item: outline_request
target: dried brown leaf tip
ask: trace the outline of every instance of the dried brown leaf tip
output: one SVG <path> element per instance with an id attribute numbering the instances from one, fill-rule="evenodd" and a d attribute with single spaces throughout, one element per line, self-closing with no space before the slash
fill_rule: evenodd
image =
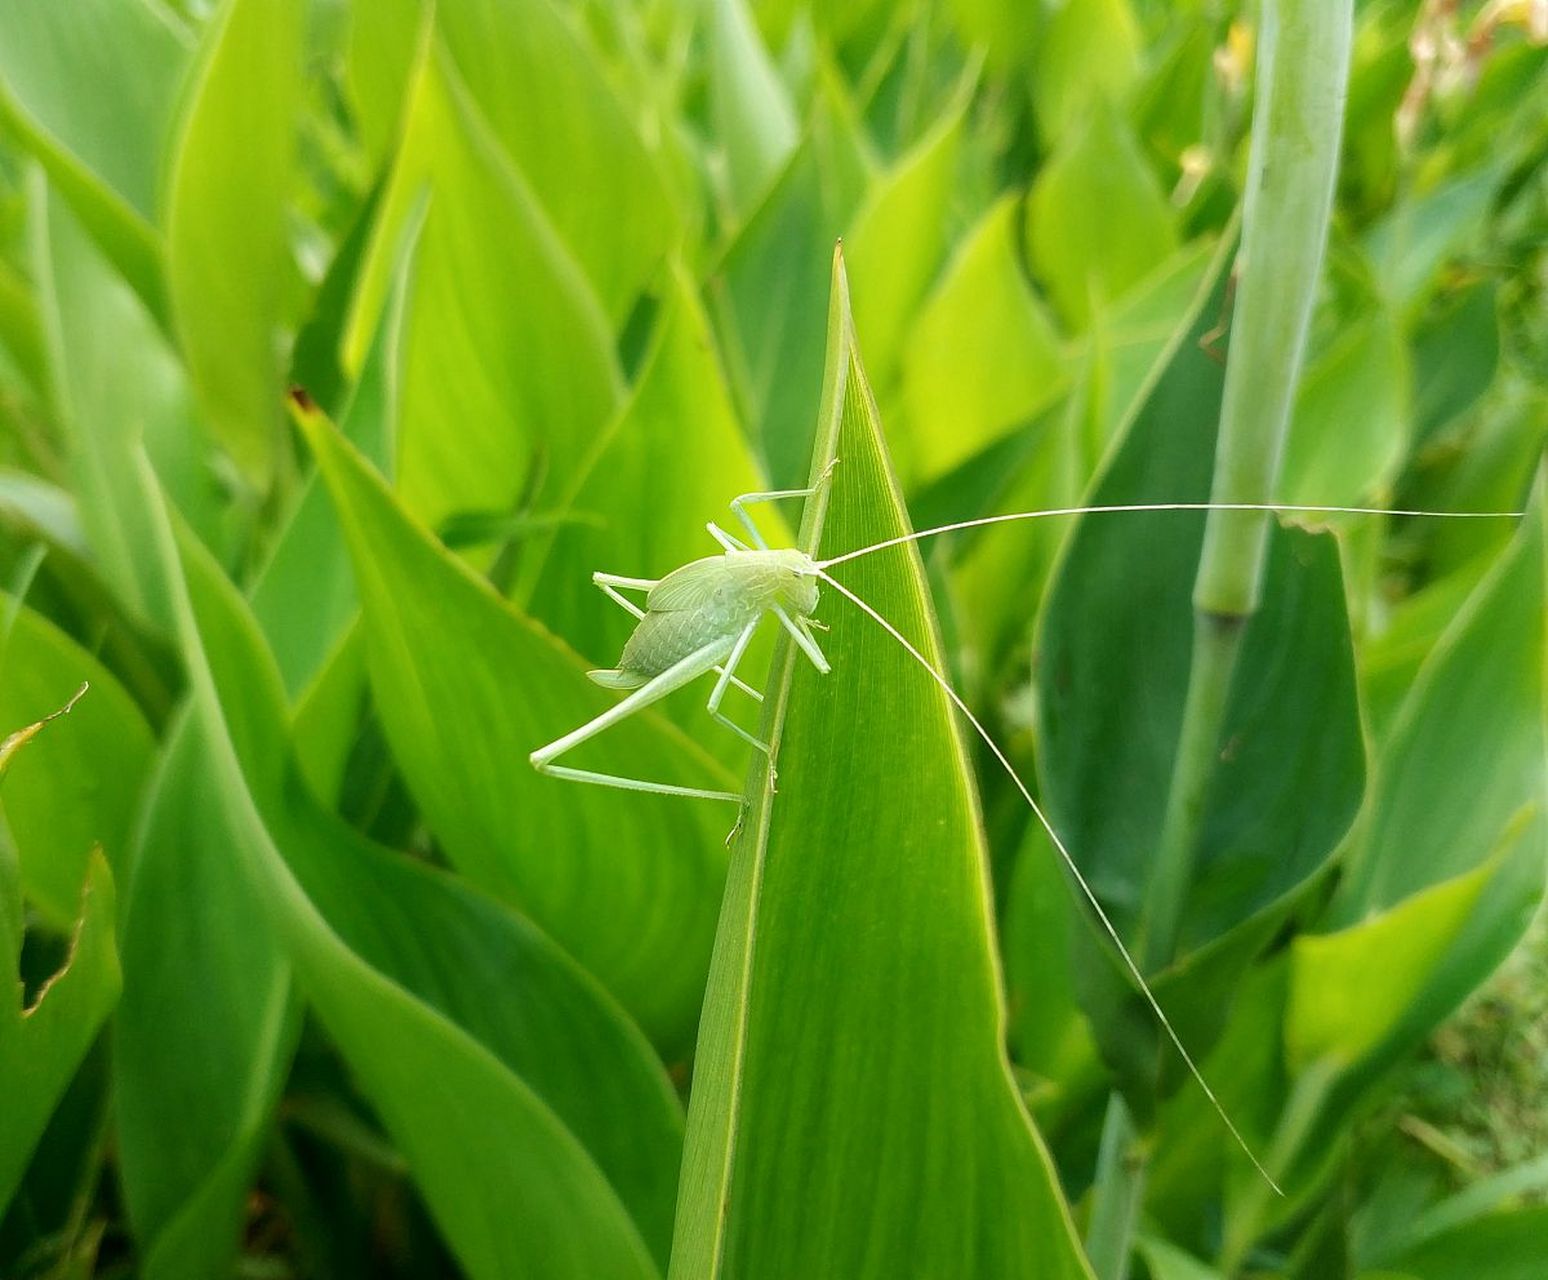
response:
<path id="1" fill-rule="evenodd" d="M 84 682 L 63 706 L 39 720 L 12 733 L 0 743 L 0 778 L 4 774 L 17 752 L 49 723 L 69 713 L 89 689 L 89 682 Z"/>

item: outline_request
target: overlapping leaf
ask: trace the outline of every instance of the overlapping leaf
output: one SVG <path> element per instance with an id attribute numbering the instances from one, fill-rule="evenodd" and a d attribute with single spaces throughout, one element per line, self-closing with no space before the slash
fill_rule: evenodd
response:
<path id="1" fill-rule="evenodd" d="M 608 790 L 582 790 L 536 773 L 526 761 L 530 752 L 598 714 L 613 700 L 585 678 L 583 664 L 536 624 L 516 613 L 412 522 L 358 455 L 320 418 L 306 417 L 307 433 L 347 534 L 365 614 L 371 681 L 383 727 L 410 788 L 450 859 L 474 882 L 521 908 L 589 968 L 659 1042 L 680 1045 L 695 1022 L 724 866 L 721 841 L 734 815 L 714 806 Z M 615 727 L 575 757 L 608 772 L 702 786 L 719 772 L 710 757 L 655 716 L 646 713 Z"/>
<path id="2" fill-rule="evenodd" d="M 61 929 L 76 918 L 90 857 L 99 848 L 122 873 L 127 865 L 131 835 L 152 749 L 151 733 L 142 714 L 103 666 L 48 620 L 0 592 L 0 724 L 20 726 L 36 722 L 60 707 L 84 682 L 93 685 L 91 696 L 34 740 L 12 765 L 1 806 L 25 891 L 47 921 Z"/>
<path id="3" fill-rule="evenodd" d="M 205 33 L 205 45 L 173 154 L 166 203 L 167 277 L 175 325 L 198 398 L 210 425 L 240 464 L 258 478 L 267 476 L 277 457 L 281 409 L 280 331 L 292 269 L 288 243 L 286 202 L 296 146 L 295 129 L 301 82 L 305 13 L 300 0 L 226 0 Z"/>
<path id="4" fill-rule="evenodd" d="M 0 17 L 0 110 L 47 168 L 52 182 L 67 193 L 80 218 L 154 313 L 164 314 L 166 289 L 161 274 L 162 240 L 158 231 L 159 185 L 182 84 L 195 51 L 192 36 L 167 9 L 148 0 L 87 0 L 81 4 L 8 4 Z M 75 91 L 79 84 L 90 84 L 91 93 Z"/>
<path id="5" fill-rule="evenodd" d="M 73 938 L 62 969 L 24 1001 L 18 961 L 23 939 L 24 902 L 21 878 L 10 843 L 0 839 L 0 1086 L 6 1101 L 0 1112 L 0 1212 L 8 1206 L 38 1139 L 119 993 L 120 971 L 114 944 L 114 885 L 107 862 L 100 852 L 92 852 L 84 867 L 78 918 L 72 911 Z M 9 776 L 13 763 L 34 747 L 70 704 L 60 701 L 30 723 L 20 723 L 0 741 L 0 782 L 6 782 L 5 798 L 15 797 L 17 782 Z"/>
<path id="6" fill-rule="evenodd" d="M 1191 596 L 1203 531 L 1202 515 L 1163 512 L 1083 517 L 1066 548 L 1040 620 L 1034 672 L 1039 695 L 1041 769 L 1051 818 L 1120 928 L 1133 938 L 1165 807 L 1187 683 L 1194 618 Z M 1364 757 L 1338 551 L 1332 538 L 1279 529 L 1273 539 L 1263 606 L 1249 624 L 1230 693 L 1218 758 L 1210 782 L 1193 882 L 1181 931 L 1180 954 L 1208 948 L 1242 928 L 1241 945 L 1260 945 L 1297 890 L 1323 867 L 1359 804 Z M 1153 376 L 1145 397 L 1090 497 L 1095 504 L 1205 500 L 1224 370 L 1201 345 L 1219 313 L 1227 253 L 1220 253 L 1210 283 Z M 1192 999 L 1219 1016 L 1241 957 L 1217 952 L 1210 957 L 1214 979 L 1192 971 L 1185 986 Z M 1087 966 L 1088 981 L 1107 970 Z"/>
<path id="7" fill-rule="evenodd" d="M 651 1277 L 665 1252 L 679 1113 L 664 1076 L 645 1042 L 583 973 L 539 931 L 455 880 L 382 851 L 315 806 L 287 766 L 282 686 L 239 599 L 196 545 L 184 539 L 181 554 L 189 592 L 183 635 L 194 668 L 196 716 L 213 738 L 211 758 L 222 803 L 244 833 L 243 864 L 287 946 L 303 988 L 406 1157 L 451 1246 L 474 1276 Z"/>
<path id="8" fill-rule="evenodd" d="M 507 158 L 444 47 L 430 36 L 415 59 L 405 106 L 404 139 L 385 193 L 346 339 L 346 367 L 360 368 L 401 264 L 403 239 L 422 217 L 404 323 L 400 425 L 394 472 L 410 509 L 433 523 L 460 509 L 508 510 L 546 474 L 553 491 L 565 487 L 620 401 L 621 380 L 605 313 L 523 173 Z"/>

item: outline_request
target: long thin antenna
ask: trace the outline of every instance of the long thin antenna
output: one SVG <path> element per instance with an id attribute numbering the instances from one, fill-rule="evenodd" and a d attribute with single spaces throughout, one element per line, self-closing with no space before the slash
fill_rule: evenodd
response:
<path id="1" fill-rule="evenodd" d="M 1080 506 L 1001 514 L 961 521 L 904 534 L 869 546 L 856 549 L 817 564 L 818 569 L 826 569 L 881 550 L 942 534 L 1004 523 L 1045 518 L 1095 514 L 1157 512 L 1255 511 L 1286 514 L 1371 515 L 1465 519 L 1510 519 L 1524 516 L 1524 511 L 1467 512 L 1292 504 L 1249 503 L 1171 502 Z"/>
<path id="2" fill-rule="evenodd" d="M 948 681 L 900 631 L 868 603 L 823 571 L 823 565 L 818 565 L 818 576 L 867 614 L 903 647 L 926 671 L 977 732 L 1012 781 L 1051 840 L 1172 1043 L 1238 1146 L 1270 1187 L 1282 1197 L 1283 1191 L 1239 1132 L 1178 1035 L 1116 929 L 1054 827 L 993 738 Z M 825 563 L 832 564 L 862 553 L 856 552 Z M 903 538 L 877 546 L 895 545 L 909 539 Z"/>

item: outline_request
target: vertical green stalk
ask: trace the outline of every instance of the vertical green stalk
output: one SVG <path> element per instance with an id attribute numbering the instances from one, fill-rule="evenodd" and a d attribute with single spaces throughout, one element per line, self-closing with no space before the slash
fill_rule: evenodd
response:
<path id="1" fill-rule="evenodd" d="M 1236 301 L 1210 500 L 1221 503 L 1264 503 L 1273 499 L 1319 277 L 1336 174 L 1352 22 L 1351 0 L 1265 0 L 1259 52 L 1257 95 Z M 1194 594 L 1195 632 L 1188 693 L 1158 855 L 1147 893 L 1143 963 L 1150 970 L 1171 962 L 1196 852 L 1204 795 L 1216 759 L 1226 700 L 1246 625 L 1260 603 L 1271 518 L 1261 512 L 1213 511 L 1209 516 Z"/>
<path id="2" fill-rule="evenodd" d="M 1352 0 L 1263 0 L 1253 128 L 1234 316 L 1211 495 L 1217 503 L 1269 502 L 1273 499 L 1321 266 L 1335 182 L 1352 29 Z M 1146 895 L 1139 949 L 1141 968 L 1153 973 L 1171 963 L 1197 853 L 1207 789 L 1218 755 L 1227 700 L 1245 629 L 1261 598 L 1271 525 L 1263 512 L 1210 512 L 1194 593 L 1195 627 L 1188 688 L 1165 815 Z M 1108 1110 L 1087 1245 L 1101 1280 L 1124 1280 L 1146 1172 L 1144 1154 L 1123 1101 L 1115 1096 Z"/>
<path id="3" fill-rule="evenodd" d="M 1143 1197 L 1146 1155 L 1137 1143 L 1133 1123 L 1122 1095 L 1115 1091 L 1109 1098 L 1100 1143 L 1091 1214 L 1087 1232 L 1087 1256 L 1095 1274 L 1103 1280 L 1124 1280 L 1128 1273 L 1132 1239 Z"/>

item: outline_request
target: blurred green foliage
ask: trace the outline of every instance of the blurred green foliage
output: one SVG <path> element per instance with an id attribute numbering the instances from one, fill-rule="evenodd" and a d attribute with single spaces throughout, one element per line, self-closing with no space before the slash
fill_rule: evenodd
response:
<path id="1" fill-rule="evenodd" d="M 730 808 L 565 785 L 529 770 L 526 753 L 610 705 L 584 671 L 613 665 L 630 623 L 590 586 L 594 569 L 652 578 L 713 549 L 702 528 L 738 492 L 796 485 L 841 459 L 821 500 L 763 516 L 771 537 L 827 556 L 926 524 L 1079 503 L 1207 500 L 1229 340 L 1261 4 L 1205 0 L 84 0 L 0 5 L 0 736 L 0 818 L 0 1275 L 649 1278 L 1079 1277 L 1103 1107 L 1120 1091 L 1149 1160 L 1130 1274 L 1500 1280 L 1546 1275 L 1541 927 L 1547 820 L 1544 441 L 1548 436 L 1548 30 L 1528 0 L 1358 3 L 1335 211 L 1278 493 L 1283 502 L 1529 512 L 1523 521 L 1307 520 L 1274 531 L 1267 589 L 1232 684 L 1175 955 L 1149 977 L 1224 1104 L 1288 1191 L 1273 1198 L 1174 1060 L 1023 802 L 915 662 L 835 591 L 822 599 L 833 674 L 820 678 L 779 643 L 754 648 L 778 783 L 684 693 L 590 745 L 592 767 L 721 788 L 746 772 L 750 808 L 729 848 Z M 1160 514 L 1029 521 L 879 554 L 836 573 L 945 669 L 1035 790 L 1128 943 L 1136 943 L 1178 739 L 1203 519 Z"/>

